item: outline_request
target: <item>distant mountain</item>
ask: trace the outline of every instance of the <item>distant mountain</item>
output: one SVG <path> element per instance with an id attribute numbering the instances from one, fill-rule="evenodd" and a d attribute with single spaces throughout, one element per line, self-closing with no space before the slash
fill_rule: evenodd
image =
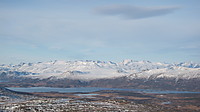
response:
<path id="1" fill-rule="evenodd" d="M 174 64 L 157 62 L 143 61 L 125 60 L 119 63 L 108 61 L 109 62 L 101 61 L 94 61 L 90 60 L 82 61 L 54 61 L 46 62 L 30 63 L 21 63 L 17 65 L 0 65 L 0 80 L 6 81 L 14 83 L 20 83 L 21 86 L 29 83 L 35 83 L 35 86 L 40 85 L 44 86 L 48 86 L 55 81 L 60 86 L 68 87 L 69 86 L 81 86 L 85 85 L 89 86 L 91 82 L 95 86 L 94 82 L 105 81 L 110 82 L 107 80 L 113 80 L 111 84 L 107 84 L 111 86 L 113 82 L 114 85 L 114 81 L 120 79 L 125 84 L 129 81 L 130 86 L 134 86 L 130 84 L 135 80 L 139 80 L 146 81 L 165 79 L 166 80 L 173 80 L 175 83 L 181 80 L 195 80 L 200 79 L 200 64 L 196 63 L 189 62 L 179 63 L 172 63 Z M 9 84 L 7 83 L 0 82 L 4 84 Z M 62 85 L 61 82 L 65 84 L 67 85 Z M 98 83 L 99 85 L 102 83 Z"/>
<path id="2" fill-rule="evenodd" d="M 131 78 L 158 78 L 162 77 L 171 78 L 182 79 L 199 78 L 200 76 L 200 64 L 189 63 L 169 64 L 157 62 L 156 63 L 148 61 L 142 61 L 124 60 L 123 62 L 117 63 L 113 62 L 95 61 L 87 60 L 85 61 L 52 61 L 48 62 L 28 63 L 23 63 L 16 65 L 0 65 L 0 69 L 1 77 L 23 77 L 37 79 L 45 79 L 49 78 L 60 79 L 66 78 L 70 79 L 89 80 L 99 79 L 106 78 L 114 78 L 118 77 L 127 76 Z"/>

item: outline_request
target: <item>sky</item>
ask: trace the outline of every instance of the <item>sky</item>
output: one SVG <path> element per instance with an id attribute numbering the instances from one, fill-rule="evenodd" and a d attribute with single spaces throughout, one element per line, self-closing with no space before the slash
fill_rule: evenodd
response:
<path id="1" fill-rule="evenodd" d="M 195 62 L 200 62 L 200 0 L 0 0 L 0 64 L 7 64 L 25 62 L 32 62 L 56 60 L 93 60 L 112 61 L 119 62 L 125 59 L 140 60 L 147 60 L 155 62 L 186 62 L 190 61 Z"/>

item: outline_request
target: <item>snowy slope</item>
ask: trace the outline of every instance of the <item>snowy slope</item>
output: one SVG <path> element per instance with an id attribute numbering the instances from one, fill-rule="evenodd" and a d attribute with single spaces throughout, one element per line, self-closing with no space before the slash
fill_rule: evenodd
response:
<path id="1" fill-rule="evenodd" d="M 66 78 L 70 79 L 89 80 L 107 78 L 114 78 L 119 77 L 126 76 L 132 79 L 135 78 L 144 78 L 148 79 L 157 78 L 170 78 L 183 79 L 200 78 L 200 64 L 190 63 L 183 63 L 169 64 L 157 62 L 142 61 L 124 60 L 125 61 L 119 63 L 111 62 L 97 61 L 87 60 L 85 61 L 52 61 L 48 62 L 28 63 L 21 63 L 17 65 L 0 65 L 0 74 L 5 73 L 9 76 L 25 77 L 32 78 L 46 79 L 47 78 L 59 79 Z"/>

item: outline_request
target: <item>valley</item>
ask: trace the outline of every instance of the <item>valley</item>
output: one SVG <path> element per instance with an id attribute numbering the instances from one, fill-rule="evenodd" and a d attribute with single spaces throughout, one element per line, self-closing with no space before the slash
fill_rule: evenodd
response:
<path id="1" fill-rule="evenodd" d="M 37 111 L 44 112 L 53 112 L 57 111 L 61 112 L 80 111 L 84 112 L 93 111 L 118 111 L 122 112 L 126 111 L 135 112 L 191 112 L 200 112 L 200 85 L 200 65 L 195 63 L 172 63 L 174 64 L 156 62 L 125 60 L 122 62 L 117 63 L 113 62 L 95 61 L 87 60 L 85 61 L 56 61 L 32 63 L 23 63 L 16 65 L 0 65 L 0 111 L 5 112 L 10 112 L 14 111 L 19 112 L 26 112 L 28 111 L 33 112 Z M 20 91 L 24 89 L 29 91 Z M 45 91 L 47 87 L 48 91 Z"/>
<path id="2" fill-rule="evenodd" d="M 63 93 L 57 92 L 33 92 L 29 93 L 10 91 L 11 90 L 1 88 L 0 105 L 0 110 L 3 112 L 10 112 L 14 111 L 19 112 L 24 112 L 28 111 L 32 112 L 37 111 L 45 112 L 46 111 L 52 112 L 59 111 L 59 112 L 78 111 L 84 112 L 89 111 L 118 111 L 149 112 L 170 112 L 168 111 L 175 112 L 196 112 L 200 111 L 200 94 L 186 93 L 163 94 L 147 93 L 137 92 L 131 91 L 109 90 L 104 90 L 89 92 L 74 92 L 67 92 L 69 93 L 61 92 Z"/>

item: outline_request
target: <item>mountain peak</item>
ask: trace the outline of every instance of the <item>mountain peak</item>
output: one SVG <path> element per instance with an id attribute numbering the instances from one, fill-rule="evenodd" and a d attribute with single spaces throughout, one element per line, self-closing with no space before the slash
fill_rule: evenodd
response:
<path id="1" fill-rule="evenodd" d="M 125 65 L 129 64 L 130 63 L 134 61 L 130 59 L 125 59 L 125 61 L 124 59 L 122 63 Z"/>

